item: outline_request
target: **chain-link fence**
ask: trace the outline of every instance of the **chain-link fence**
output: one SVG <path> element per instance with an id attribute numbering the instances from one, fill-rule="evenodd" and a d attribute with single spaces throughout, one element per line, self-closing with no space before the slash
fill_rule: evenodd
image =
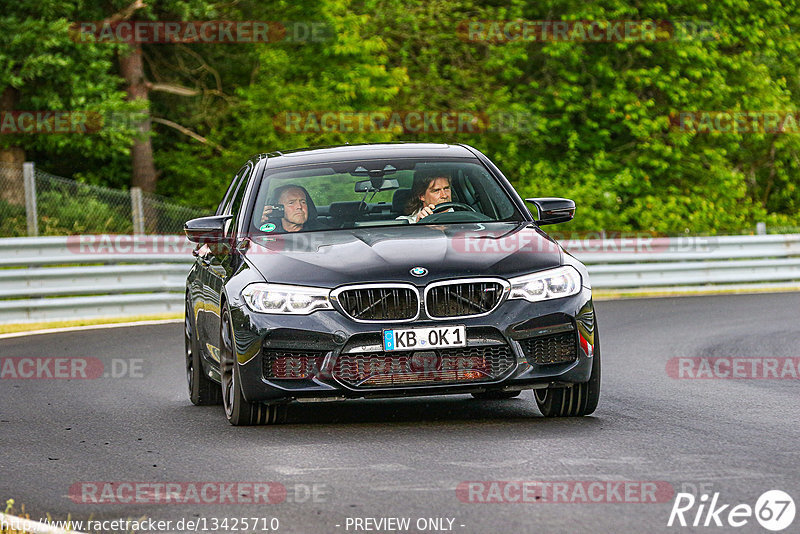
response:
<path id="1" fill-rule="evenodd" d="M 176 234 L 182 234 L 184 223 L 191 219 L 212 214 L 207 210 L 202 210 L 188 206 L 171 203 L 167 198 L 150 193 L 142 193 L 143 233 L 167 235 Z"/>
<path id="2" fill-rule="evenodd" d="M 21 167 L 8 164 L 0 163 L 0 236 L 23 236 L 27 235 L 26 215 L 23 172 Z"/>
<path id="3" fill-rule="evenodd" d="M 133 233 L 130 196 L 128 192 L 84 184 L 56 176 L 36 169 L 35 174 L 39 235 L 90 234 L 102 233 L 123 234 Z"/>
<path id="4" fill-rule="evenodd" d="M 125 191 L 85 184 L 50 174 L 30 166 L 30 171 L 23 172 L 21 167 L 0 163 L 0 237 L 9 237 L 33 235 L 114 234 L 142 233 L 167 235 L 182 233 L 184 221 L 207 214 L 202 210 L 173 203 L 164 197 L 149 193 L 139 193 L 136 189 Z M 26 172 L 32 175 L 26 179 Z"/>

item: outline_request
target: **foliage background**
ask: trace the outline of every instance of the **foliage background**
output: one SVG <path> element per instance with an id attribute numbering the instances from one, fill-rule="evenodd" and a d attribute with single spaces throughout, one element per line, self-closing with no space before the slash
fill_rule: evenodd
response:
<path id="1" fill-rule="evenodd" d="M 606 0 L 590 3 L 568 0 L 519 1 L 427 0 L 288 0 L 221 2 L 190 0 L 153 0 L 133 17 L 152 20 L 241 20 L 325 22 L 329 39 L 313 42 L 156 44 L 143 46 L 148 81 L 191 88 L 193 95 L 151 92 L 148 105 L 151 116 L 177 123 L 203 137 L 205 143 L 154 121 L 152 139 L 158 178 L 157 192 L 187 204 L 212 210 L 241 163 L 252 154 L 315 145 L 403 140 L 467 143 L 485 152 L 503 171 L 523 196 L 564 196 L 577 200 L 578 213 L 569 230 L 645 231 L 665 235 L 685 233 L 749 233 L 760 220 L 772 227 L 800 227 L 800 133 L 683 133 L 670 128 L 670 113 L 703 110 L 796 111 L 800 100 L 800 8 L 791 0 L 656 1 Z M 75 43 L 66 35 L 70 21 L 100 20 L 128 4 L 117 0 L 21 0 L 0 12 L 0 89 L 11 86 L 20 92 L 19 109 L 91 109 L 129 112 L 138 108 L 124 99 L 124 85 L 115 61 L 121 45 Z M 466 110 L 490 114 L 514 113 L 527 119 L 515 129 L 474 133 L 281 132 L 273 119 L 284 111 L 367 111 L 380 110 Z M 655 42 L 470 42 L 459 37 L 459 25 L 467 21 L 511 19 L 546 20 L 651 20 L 704 22 L 706 32 Z M 50 172 L 99 185 L 123 187 L 130 183 L 131 165 L 127 150 L 133 134 L 123 127 L 93 136 L 0 136 L 0 143 L 24 145 L 28 159 Z"/>

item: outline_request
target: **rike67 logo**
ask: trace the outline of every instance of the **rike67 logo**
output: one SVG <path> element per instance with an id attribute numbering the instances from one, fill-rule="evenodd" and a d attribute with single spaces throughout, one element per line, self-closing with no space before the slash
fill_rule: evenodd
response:
<path id="1" fill-rule="evenodd" d="M 794 520 L 796 511 L 794 502 L 791 496 L 780 490 L 768 490 L 757 499 L 754 507 L 744 503 L 733 505 L 720 502 L 720 495 L 717 491 L 711 497 L 704 493 L 698 499 L 691 493 L 677 493 L 670 515 L 666 526 L 721 527 L 725 526 L 737 528 L 747 525 L 753 517 L 764 528 L 771 531 L 782 531 L 791 525 Z"/>

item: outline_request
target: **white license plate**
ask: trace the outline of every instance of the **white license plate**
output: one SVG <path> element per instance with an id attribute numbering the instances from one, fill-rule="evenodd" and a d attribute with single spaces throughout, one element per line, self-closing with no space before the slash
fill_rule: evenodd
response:
<path id="1" fill-rule="evenodd" d="M 383 343 L 385 351 L 417 350 L 466 346 L 466 333 L 464 325 L 424 328 L 394 329 L 383 331 Z"/>

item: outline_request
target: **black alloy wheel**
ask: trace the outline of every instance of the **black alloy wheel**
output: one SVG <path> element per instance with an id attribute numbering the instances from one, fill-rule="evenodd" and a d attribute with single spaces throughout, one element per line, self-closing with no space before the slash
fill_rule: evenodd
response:
<path id="1" fill-rule="evenodd" d="M 234 357 L 234 340 L 229 309 L 227 303 L 222 306 L 220 341 L 220 360 L 221 390 L 223 402 L 227 419 L 233 426 L 245 426 L 271 424 L 277 424 L 285 422 L 287 411 L 287 404 L 277 404 L 269 405 L 261 403 L 251 403 L 246 400 L 241 392 L 239 369 Z"/>
<path id="2" fill-rule="evenodd" d="M 222 403 L 222 398 L 219 386 L 204 373 L 199 346 L 193 320 L 194 316 L 188 293 L 186 299 L 184 328 L 185 340 L 185 355 L 186 373 L 190 399 L 194 405 L 217 405 Z"/>

